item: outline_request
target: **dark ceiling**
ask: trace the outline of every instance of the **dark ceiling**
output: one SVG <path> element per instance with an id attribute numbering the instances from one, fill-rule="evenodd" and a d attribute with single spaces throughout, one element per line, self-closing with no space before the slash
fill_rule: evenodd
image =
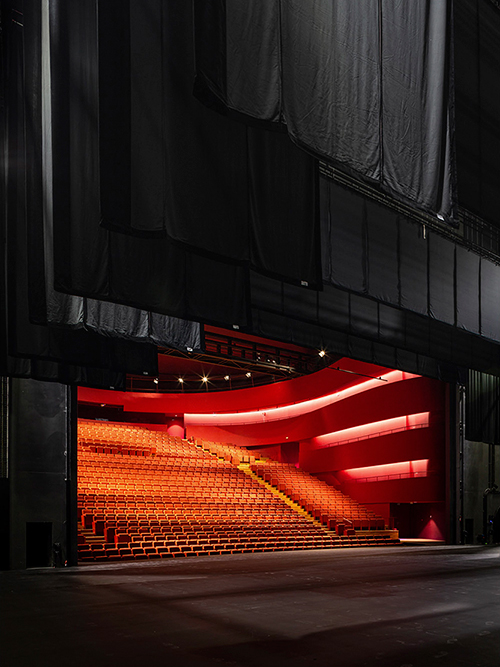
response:
<path id="1" fill-rule="evenodd" d="M 157 378 L 134 376 L 128 377 L 127 389 L 135 391 L 168 392 L 180 392 L 219 391 L 231 389 L 252 387 L 298 377 L 314 372 L 334 362 L 337 358 L 327 354 L 320 356 L 320 351 L 264 339 L 242 333 L 206 326 L 204 332 L 205 343 L 203 352 L 189 352 L 160 348 L 158 360 L 159 373 Z"/>

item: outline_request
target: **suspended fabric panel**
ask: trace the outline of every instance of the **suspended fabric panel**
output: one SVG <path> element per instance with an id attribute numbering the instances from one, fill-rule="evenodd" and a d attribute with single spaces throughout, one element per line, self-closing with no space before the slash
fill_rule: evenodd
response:
<path id="1" fill-rule="evenodd" d="M 285 342 L 325 349 L 331 355 L 343 355 L 448 381 L 465 383 L 467 367 L 500 376 L 500 353 L 497 343 L 487 340 L 462 329 L 374 300 L 370 297 L 357 294 L 326 284 L 323 291 L 302 290 L 301 298 L 289 290 L 301 290 L 252 272 L 251 291 L 252 297 L 253 333 Z"/>
<path id="2" fill-rule="evenodd" d="M 0 366 L 5 374 L 68 382 L 89 382 L 94 386 L 123 386 L 125 372 L 157 374 L 157 357 L 156 346 L 127 340 L 115 340 L 84 331 L 74 331 L 37 325 L 32 322 L 29 311 L 30 295 L 28 276 L 27 227 L 28 213 L 38 201 L 32 199 L 37 181 L 33 170 L 37 155 L 35 148 L 28 138 L 32 129 L 32 115 L 26 111 L 37 109 L 37 97 L 31 88 L 25 88 L 24 82 L 30 80 L 32 60 L 24 61 L 23 42 L 27 41 L 23 27 L 10 21 L 5 35 L 8 69 L 5 73 L 8 81 L 6 101 L 6 117 L 3 126 L 7 178 L 5 184 L 6 201 L 4 222 L 5 226 L 2 230 L 2 291 L 1 312 L 2 343 Z M 41 17 L 35 12 L 33 22 Z M 32 24 L 27 22 L 28 35 Z M 24 8 L 30 9 L 27 1 Z"/>
<path id="3" fill-rule="evenodd" d="M 490 260 L 474 253 L 451 240 L 380 204 L 325 178 L 321 178 L 320 187 L 321 228 L 324 283 L 347 289 L 393 306 L 397 306 L 495 341 L 500 341 L 500 303 L 497 297 L 500 283 L 500 267 Z"/>
<path id="4" fill-rule="evenodd" d="M 123 305 L 183 319 L 208 321 L 228 326 L 245 324 L 247 317 L 246 293 L 248 280 L 246 267 L 193 253 L 165 238 L 141 238 L 113 232 L 100 226 L 100 180 L 98 107 L 106 102 L 99 98 L 99 85 L 97 51 L 98 41 L 95 3 L 63 2 L 50 0 L 49 7 L 52 140 L 54 273 L 54 284 L 57 291 Z M 129 192 L 130 185 L 121 183 L 121 192 Z"/>
<path id="5" fill-rule="evenodd" d="M 392 195 L 410 202 L 425 210 L 450 218 L 453 212 L 454 190 L 451 161 L 450 84 L 452 69 L 450 42 L 450 3 L 446 0 L 423 0 L 417 3 L 403 3 L 398 0 L 368 0 L 360 4 L 346 0 L 315 0 L 305 3 L 300 0 L 255 0 L 251 1 L 195 0 L 195 31 L 197 43 L 197 89 L 200 99 L 212 106 L 226 109 L 236 117 L 248 118 L 271 124 L 284 124 L 295 142 L 314 154 L 364 179 L 368 179 Z"/>
<path id="6" fill-rule="evenodd" d="M 165 236 L 192 249 L 236 262 L 250 264 L 258 270 L 297 282 L 318 283 L 318 226 L 316 200 L 317 162 L 295 146 L 285 134 L 245 127 L 206 108 L 193 96 L 194 64 L 191 4 L 177 0 L 167 3 L 156 0 L 106 0 L 98 3 L 99 166 L 102 225 L 107 229 L 142 236 Z"/>
<path id="7" fill-rule="evenodd" d="M 468 376 L 468 381 L 466 385 L 466 409 L 465 436 L 468 440 L 492 444 L 500 444 L 500 378 L 470 370 Z"/>
<path id="8" fill-rule="evenodd" d="M 497 226 L 499 225 L 500 191 L 498 187 L 500 172 L 498 157 L 500 150 L 500 129 L 498 123 L 500 112 L 500 8 L 492 2 L 483 0 L 463 0 L 454 3 L 455 99 L 455 134 L 458 201 L 460 205 Z"/>
<path id="9" fill-rule="evenodd" d="M 63 326 L 83 329 L 105 335 L 158 344 L 165 346 L 198 349 L 201 344 L 201 333 L 199 324 L 158 315 L 120 305 L 91 300 L 54 291 L 53 245 L 52 128 L 50 89 L 50 64 L 48 12 L 48 3 L 26 3 L 26 23 L 24 33 L 24 80 L 26 124 L 27 185 L 29 193 L 27 197 L 28 250 L 29 310 L 30 320 L 36 324 Z M 77 121 L 82 126 L 89 122 L 86 116 Z"/>

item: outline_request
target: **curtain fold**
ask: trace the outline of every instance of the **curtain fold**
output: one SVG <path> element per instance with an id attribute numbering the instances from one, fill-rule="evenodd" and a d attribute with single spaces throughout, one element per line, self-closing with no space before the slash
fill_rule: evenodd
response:
<path id="1" fill-rule="evenodd" d="M 366 0 L 362 4 L 346 0 L 286 0 L 254 0 L 250 3 L 236 0 L 222 4 L 220 0 L 195 0 L 200 12 L 194 25 L 198 47 L 197 72 L 200 98 L 232 113 L 276 125 L 284 122 L 290 135 L 298 145 L 360 178 L 367 179 L 395 197 L 451 220 L 455 202 L 451 139 L 451 3 L 447 0 L 423 0 L 409 4 L 396 0 Z M 215 20 L 203 20 L 208 13 L 224 23 L 224 31 Z M 210 55 L 209 42 L 218 56 Z"/>
<path id="2" fill-rule="evenodd" d="M 106 127 L 100 126 L 100 111 L 110 105 L 113 112 L 114 90 L 102 91 L 99 87 L 98 41 L 96 3 L 65 2 L 50 0 L 51 103 L 52 107 L 54 258 L 54 282 L 56 291 L 124 305 L 182 319 L 203 320 L 228 326 L 235 324 L 245 326 L 247 317 L 246 292 L 246 267 L 208 257 L 201 259 L 182 246 L 176 245 L 166 238 L 146 238 L 117 233 L 100 226 L 102 192 L 108 178 L 113 179 L 113 163 L 99 164 Z M 118 207 L 123 194 L 130 194 L 130 182 L 120 171 L 118 180 L 108 192 Z M 119 152 L 121 143 L 116 143 L 123 120 L 119 114 L 114 119 L 118 134 L 114 132 L 110 146 Z M 181 12 L 178 30 L 187 30 L 186 16 Z M 120 17 L 123 7 L 110 1 L 108 9 L 116 9 Z M 191 193 L 196 200 L 196 192 L 186 191 L 183 198 L 189 205 Z M 207 284 L 213 286 L 212 296 L 206 300 Z M 186 287 L 189 277 L 193 291 L 188 295 Z M 180 8 L 179 3 L 168 3 L 168 9 Z"/>
<path id="3" fill-rule="evenodd" d="M 99 151 L 101 223 L 106 229 L 142 237 L 163 236 L 188 250 L 253 267 L 265 273 L 279 275 L 286 280 L 319 284 L 317 218 L 315 185 L 317 166 L 314 158 L 297 149 L 285 134 L 255 127 L 247 128 L 206 108 L 193 96 L 194 60 L 191 4 L 177 0 L 167 3 L 156 0 L 113 1 L 98 2 Z M 216 36 L 224 6 L 216 4 L 197 7 L 198 18 L 211 24 Z M 250 7 L 239 7 L 240 17 L 247 25 L 245 34 L 256 47 L 258 38 L 251 21 Z M 203 43 L 197 47 L 210 61 L 212 50 L 205 51 Z M 226 8 L 228 12 L 238 11 L 237 3 Z"/>

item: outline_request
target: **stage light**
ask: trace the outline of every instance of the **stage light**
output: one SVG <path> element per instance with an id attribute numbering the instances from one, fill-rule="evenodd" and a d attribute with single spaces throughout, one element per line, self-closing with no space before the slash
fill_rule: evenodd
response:
<path id="1" fill-rule="evenodd" d="M 181 377 L 179 377 L 178 380 L 179 383 L 183 384 L 184 382 L 183 378 Z"/>
<path id="2" fill-rule="evenodd" d="M 246 375 L 247 378 L 250 378 L 251 376 L 251 372 L 247 372 Z"/>
<path id="3" fill-rule="evenodd" d="M 203 376 L 202 378 L 202 382 L 206 383 L 208 382 L 208 378 L 207 376 Z"/>
<path id="4" fill-rule="evenodd" d="M 326 354 L 325 350 L 320 350 L 318 354 L 319 354 L 320 357 L 324 357 Z"/>
<path id="5" fill-rule="evenodd" d="M 158 378 L 154 378 L 153 382 L 156 384 L 160 383 L 159 382 Z"/>
<path id="6" fill-rule="evenodd" d="M 224 376 L 224 380 L 228 381 L 230 380 L 230 376 L 229 375 L 225 375 L 227 376 Z"/>

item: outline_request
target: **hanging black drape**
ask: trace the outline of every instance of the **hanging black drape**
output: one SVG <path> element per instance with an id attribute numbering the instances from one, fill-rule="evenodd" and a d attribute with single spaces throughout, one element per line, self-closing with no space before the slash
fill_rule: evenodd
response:
<path id="1" fill-rule="evenodd" d="M 196 9 L 197 69 L 199 95 L 206 103 L 231 110 L 236 116 L 243 115 L 273 124 L 284 123 L 296 143 L 317 155 L 378 184 L 385 190 L 422 208 L 446 217 L 452 214 L 454 194 L 451 161 L 450 104 L 450 49 L 451 3 L 446 0 L 423 0 L 406 4 L 397 0 L 369 0 L 359 3 L 348 0 L 286 0 L 256 0 L 250 3 L 237 0 L 195 0 Z"/>
<path id="2" fill-rule="evenodd" d="M 6 112 L 2 124 L 2 135 L 6 165 L 5 193 L 2 221 L 1 291 L 2 295 L 0 321 L 1 332 L 0 373 L 45 380 L 53 380 L 65 383 L 74 382 L 95 386 L 123 388 L 126 372 L 157 375 L 157 354 L 155 345 L 109 338 L 82 330 L 74 331 L 35 324 L 30 315 L 29 306 L 33 296 L 28 278 L 30 263 L 28 259 L 28 221 L 32 212 L 38 207 L 41 212 L 45 203 L 40 194 L 40 175 L 41 169 L 39 144 L 32 142 L 38 128 L 34 127 L 34 119 L 40 110 L 40 88 L 32 85 L 38 61 L 33 55 L 39 42 L 41 19 L 39 3 L 23 3 L 25 25 L 18 21 L 7 21 L 3 35 L 3 80 Z"/>
<path id="3" fill-rule="evenodd" d="M 28 296 L 30 320 L 34 323 L 84 329 L 106 335 L 170 346 L 195 349 L 200 347 L 200 328 L 198 324 L 158 315 L 120 305 L 96 301 L 57 292 L 53 288 L 54 277 L 53 262 L 53 204 L 52 169 L 52 127 L 50 89 L 50 54 L 48 36 L 48 13 L 46 4 L 27 0 L 24 4 L 25 17 L 23 47 L 25 115 L 26 119 L 26 169 L 27 191 L 26 199 L 27 217 L 28 276 L 29 286 Z M 83 125 L 89 122 L 87 116 L 83 116 L 77 121 Z"/>
<path id="4" fill-rule="evenodd" d="M 98 3 L 99 153 L 102 225 L 109 229 L 142 236 L 162 235 L 189 248 L 224 259 L 251 265 L 258 270 L 296 282 L 319 283 L 316 190 L 316 161 L 293 145 L 285 134 L 245 127 L 207 109 L 193 96 L 194 62 L 191 3 L 180 0 L 166 3 L 159 0 L 108 0 Z"/>
<path id="5" fill-rule="evenodd" d="M 468 440 L 492 444 L 500 444 L 500 378 L 470 370 L 468 377 L 468 381 L 466 385 L 466 405 L 465 436 Z"/>
<path id="6" fill-rule="evenodd" d="M 254 333 L 301 345 L 322 345 L 334 354 L 340 354 L 453 382 L 466 380 L 463 369 L 472 368 L 494 375 L 499 375 L 500 309 L 496 287 L 500 280 L 500 269 L 493 262 L 470 251 L 399 213 L 327 179 L 321 178 L 320 208 L 324 286 L 322 291 L 305 290 L 252 273 L 251 294 Z"/>
<path id="7" fill-rule="evenodd" d="M 66 2 L 50 0 L 50 30 L 53 164 L 54 276 L 56 289 L 65 293 L 84 296 L 187 319 L 196 319 L 231 325 L 245 325 L 247 317 L 246 290 L 246 273 L 244 267 L 195 255 L 165 239 L 145 239 L 112 232 L 100 226 L 99 179 L 99 139 L 97 118 L 98 102 L 105 105 L 105 98 L 99 101 L 96 10 L 95 3 Z M 120 187 L 126 191 L 130 188 L 121 182 Z"/>
<path id="8" fill-rule="evenodd" d="M 366 295 L 356 294 L 331 285 L 325 285 L 322 292 L 305 290 L 253 273 L 251 282 L 253 330 L 256 334 L 304 346 L 324 347 L 329 353 L 342 355 L 447 381 L 466 383 L 466 373 L 464 369 L 471 368 L 494 375 L 500 375 L 500 355 L 498 344 L 461 329 L 395 306 L 380 303 Z"/>
<path id="9" fill-rule="evenodd" d="M 472 251 L 399 213 L 327 179 L 321 178 L 321 213 L 323 278 L 325 282 L 422 315 L 498 342 L 500 338 L 500 302 L 497 297 L 500 280 L 500 267 L 491 260 Z"/>
<path id="10" fill-rule="evenodd" d="M 489 0 L 462 0 L 454 3 L 455 96 L 455 111 L 456 127 L 455 131 L 458 196 L 459 204 L 499 227 L 500 191 L 498 184 L 500 177 L 499 155 L 500 151 L 500 129 L 498 121 L 500 114 L 500 8 Z"/>
<path id="11" fill-rule="evenodd" d="M 147 242 L 143 239 L 116 238 L 114 234 L 100 229 L 98 127 L 97 32 L 95 3 L 60 3 L 51 1 L 49 5 L 52 174 L 53 202 L 54 280 L 56 289 L 71 295 L 85 296 L 185 319 L 188 313 L 195 318 L 208 317 L 209 303 L 205 305 L 205 289 L 208 284 L 216 294 L 225 289 L 232 294 L 227 303 L 236 304 L 231 313 L 235 322 L 245 320 L 245 275 L 239 267 L 228 265 L 210 265 L 209 260 L 200 261 L 200 288 L 187 296 L 185 288 L 187 271 L 196 263 L 185 253 L 166 243 Z M 215 322 L 220 319 L 222 308 L 211 307 L 210 315 Z M 130 327 L 138 315 L 132 312 Z M 181 338 L 184 334 L 181 328 L 177 337 Z"/>

